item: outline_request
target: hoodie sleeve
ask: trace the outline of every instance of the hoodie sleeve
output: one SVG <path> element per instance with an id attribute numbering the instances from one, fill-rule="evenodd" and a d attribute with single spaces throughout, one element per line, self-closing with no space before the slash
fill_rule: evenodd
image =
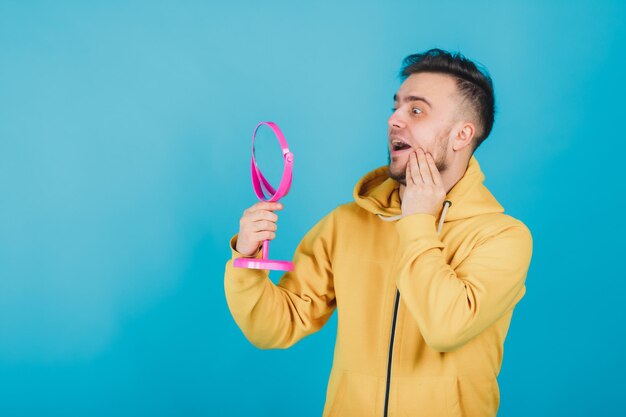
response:
<path id="1" fill-rule="evenodd" d="M 443 352 L 456 349 L 469 341 L 494 323 L 515 306 L 525 293 L 525 280 L 532 253 L 532 238 L 529 230 L 523 223 L 516 221 L 476 245 L 465 259 L 454 269 L 447 263 L 441 249 L 446 245 L 438 239 L 434 216 L 427 214 L 414 214 L 397 221 L 396 226 L 400 239 L 400 258 L 396 283 L 405 304 L 416 321 L 427 344 L 435 350 Z"/>
<path id="2" fill-rule="evenodd" d="M 286 348 L 294 344 L 302 338 L 319 330 L 331 316 L 335 308 L 335 297 L 331 265 L 333 216 L 331 212 L 316 224 L 305 236 L 296 249 L 293 260 L 294 269 L 283 274 L 277 285 L 269 279 L 269 271 L 233 267 L 233 259 L 243 256 L 235 250 L 237 234 L 230 241 L 232 259 L 226 263 L 224 285 L 227 303 L 233 318 L 248 340 L 255 346 L 263 349 L 276 348 Z M 254 257 L 261 258 L 260 252 Z"/>

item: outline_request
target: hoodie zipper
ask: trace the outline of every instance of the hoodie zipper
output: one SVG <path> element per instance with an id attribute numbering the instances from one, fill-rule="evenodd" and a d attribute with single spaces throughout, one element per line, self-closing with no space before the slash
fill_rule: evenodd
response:
<path id="1" fill-rule="evenodd" d="M 394 306 L 393 311 L 391 331 L 389 344 L 388 357 L 386 382 L 384 408 L 383 417 L 388 417 L 388 413 L 390 393 L 391 376 L 393 353 L 394 344 L 396 329 L 400 295 L 399 289 L 396 287 Z M 438 224 L 437 231 L 437 235 L 440 235 L 443 223 L 448 210 L 452 203 L 450 200 L 445 200 L 443 204 L 443 210 L 440 216 L 436 219 L 436 224 Z M 379 215 L 380 218 L 384 220 L 391 219 Z M 397 252 L 394 261 L 393 265 L 396 265 L 397 256 Z"/>
<path id="2" fill-rule="evenodd" d="M 390 338 L 388 356 L 386 387 L 385 393 L 384 412 L 383 416 L 386 417 L 388 416 L 388 411 L 390 391 L 391 375 L 394 342 L 397 319 L 400 294 L 398 289 L 396 289 L 392 321 L 391 333 Z"/>

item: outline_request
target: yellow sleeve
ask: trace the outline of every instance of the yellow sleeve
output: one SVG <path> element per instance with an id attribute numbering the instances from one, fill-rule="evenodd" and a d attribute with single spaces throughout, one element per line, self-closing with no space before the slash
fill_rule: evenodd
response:
<path id="1" fill-rule="evenodd" d="M 467 257 L 454 270 L 447 264 L 441 249 L 445 247 L 437 235 L 434 216 L 427 214 L 414 214 L 398 221 L 396 226 L 400 239 L 400 256 L 396 278 L 397 287 L 406 306 L 416 321 L 427 344 L 437 351 L 450 351 L 462 346 L 494 323 L 516 305 L 525 293 L 525 281 L 532 253 L 532 237 L 527 227 L 518 221 L 476 246 Z"/>
<path id="2" fill-rule="evenodd" d="M 293 345 L 302 338 L 319 330 L 331 316 L 335 308 L 335 297 L 331 264 L 332 242 L 332 212 L 316 224 L 305 236 L 296 249 L 293 260 L 295 269 L 285 272 L 276 286 L 269 278 L 269 272 L 264 270 L 237 268 L 233 266 L 233 259 L 243 256 L 235 250 L 237 234 L 230 241 L 232 257 L 226 264 L 224 283 L 227 304 L 234 319 L 248 340 L 254 345 L 262 349 L 277 348 L 286 348 Z M 262 258 L 259 251 L 254 257 Z"/>

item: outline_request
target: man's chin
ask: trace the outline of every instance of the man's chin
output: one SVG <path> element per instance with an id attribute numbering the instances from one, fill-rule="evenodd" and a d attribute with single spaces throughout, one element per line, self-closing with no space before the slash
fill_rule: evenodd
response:
<path id="1" fill-rule="evenodd" d="M 394 173 L 391 169 L 389 165 L 387 171 L 388 176 L 403 185 L 406 186 L 406 177 L 404 172 L 403 171 L 400 175 L 399 173 Z"/>
<path id="2" fill-rule="evenodd" d="M 388 149 L 388 159 L 387 172 L 388 176 L 406 187 L 406 162 L 403 168 L 402 167 L 395 172 L 392 168 L 393 165 L 400 165 L 396 157 L 393 158 L 393 162 L 389 151 Z"/>

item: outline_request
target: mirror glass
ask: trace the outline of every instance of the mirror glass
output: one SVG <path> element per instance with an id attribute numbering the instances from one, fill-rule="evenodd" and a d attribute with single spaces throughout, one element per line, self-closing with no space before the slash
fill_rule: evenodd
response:
<path id="1" fill-rule="evenodd" d="M 274 189 L 277 190 L 280 184 L 284 167 L 284 160 L 281 147 L 276 136 L 271 128 L 265 125 L 260 125 L 256 133 L 256 137 L 254 143 L 254 155 L 258 169 L 263 175 Z M 271 198 L 272 193 L 264 189 L 264 192 L 267 199 Z"/>

